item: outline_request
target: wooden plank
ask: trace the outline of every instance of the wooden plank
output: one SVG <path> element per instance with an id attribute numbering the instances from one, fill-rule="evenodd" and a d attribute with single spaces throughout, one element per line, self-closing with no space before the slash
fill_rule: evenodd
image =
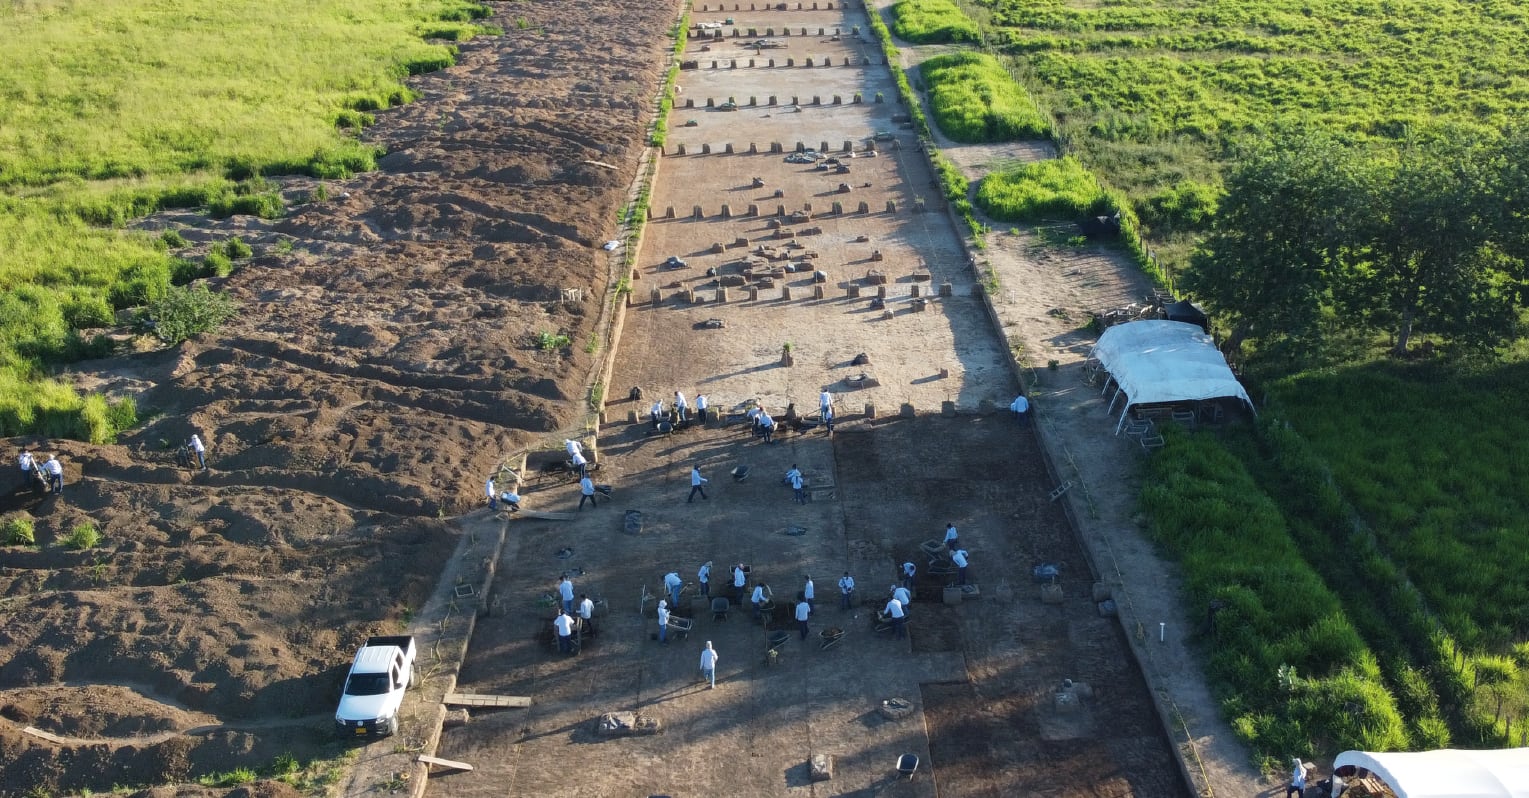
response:
<path id="1" fill-rule="evenodd" d="M 23 732 L 48 741 L 60 744 L 68 744 L 68 741 L 59 736 L 32 726 L 27 726 L 23 728 Z"/>
<path id="2" fill-rule="evenodd" d="M 418 762 L 430 765 L 435 765 L 465 771 L 472 771 L 475 769 L 473 765 L 466 763 L 420 754 L 417 759 Z"/>
<path id="3" fill-rule="evenodd" d="M 519 512 L 511 515 L 512 519 L 516 517 L 545 520 L 556 520 L 563 521 L 572 520 L 576 517 L 574 513 L 569 513 L 547 512 L 523 509 Z"/>
<path id="4" fill-rule="evenodd" d="M 533 701 L 529 696 L 511 696 L 484 694 L 470 694 L 452 693 L 446 695 L 442 700 L 444 704 L 451 705 L 475 707 L 529 707 Z"/>

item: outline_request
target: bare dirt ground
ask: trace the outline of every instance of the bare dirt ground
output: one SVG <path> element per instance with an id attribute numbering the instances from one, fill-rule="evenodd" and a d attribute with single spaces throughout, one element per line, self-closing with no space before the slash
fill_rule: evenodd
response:
<path id="1" fill-rule="evenodd" d="M 1181 795 L 1185 791 L 1119 627 L 1094 613 L 1085 558 L 1047 494 L 1036 437 L 980 410 L 1017 390 L 931 176 L 894 119 L 893 86 L 868 38 L 861 11 L 717 12 L 788 45 L 750 53 L 731 40 L 691 42 L 681 84 L 696 108 L 676 107 L 652 205 L 679 217 L 650 224 L 609 394 L 703 392 L 729 412 L 751 398 L 811 411 L 822 388 L 838 392 L 843 426 L 832 442 L 820 430 L 765 448 L 731 427 L 651 439 L 613 402 L 599 452 L 618 499 L 567 522 L 511 521 L 496 587 L 461 673 L 461 690 L 534 695 L 532 709 L 482 713 L 442 738 L 439 755 L 475 762 L 479 771 L 431 779 L 436 794 L 584 794 Z M 362 636 L 410 627 L 460 547 L 499 524 L 476 510 L 482 479 L 508 456 L 580 427 L 595 353 L 584 346 L 604 320 L 610 261 L 601 250 L 633 180 L 675 8 L 667 4 L 493 3 L 505 35 L 462 45 L 459 67 L 416 79 L 421 102 L 383 113 L 369 135 L 389 148 L 380 172 L 327 183 L 328 201 L 300 202 L 279 222 L 162 213 L 142 226 L 176 228 L 201 246 L 239 233 L 261 254 L 222 284 L 247 311 L 219 334 L 171 351 L 86 365 L 78 383 L 135 395 L 149 422 L 114 446 L 14 440 L 63 455 L 69 486 L 62 499 L 7 498 L 5 508 L 34 516 L 40 547 L 5 552 L 0 581 L 0 793 L 101 791 L 115 784 L 160 784 L 237 766 L 261 767 L 288 750 L 302 759 L 338 753 L 328 723 L 345 664 Z M 750 562 L 785 597 L 810 572 L 822 598 L 811 630 L 842 625 L 848 636 L 828 651 L 792 638 L 777 669 L 764 667 L 765 632 L 740 615 L 716 624 L 701 610 L 691 639 L 659 648 L 636 600 L 671 568 L 691 579 L 701 560 Z M 924 575 L 906 643 L 875 634 L 866 615 L 901 562 L 949 520 L 965 530 L 983 597 L 954 608 L 934 603 L 941 580 Z M 602 601 L 600 633 L 577 659 L 550 654 L 543 595 L 566 569 Z M 786 162 L 769 144 L 863 148 L 882 129 L 896 134 L 841 175 Z M 757 247 L 808 268 L 782 274 L 754 300 L 717 292 Z M 665 722 L 665 736 L 598 743 L 589 728 L 598 712 L 648 710 Z M 548 477 L 529 486 L 527 507 L 569 511 L 577 501 L 571 484 Z M 169 447 L 197 430 L 211 445 L 208 473 L 176 468 Z M 1043 606 L 1028 570 L 1041 561 L 1062 566 L 1065 602 Z M 1068 280 L 1107 296 L 1123 277 L 1102 257 Z M 805 507 L 774 481 L 794 461 L 822 488 Z M 695 661 L 706 638 L 722 652 L 718 691 L 697 689 Z M 859 615 L 833 609 L 834 580 L 847 567 L 861 582 Z M 57 542 L 86 519 L 102 528 L 103 547 L 72 553 Z M 1068 331 L 1015 332 L 1031 351 L 1082 346 Z M 1039 405 L 1044 436 L 1077 384 L 1062 379 Z M 1070 712 L 1055 709 L 1062 678 L 1089 683 L 1095 695 Z M 682 503 L 692 462 L 713 479 L 710 500 Z M 836 756 L 835 780 L 812 784 L 805 761 L 814 752 Z M 893 695 L 913 702 L 913 717 L 890 722 L 874 710 Z M 913 782 L 893 779 L 896 756 L 912 752 L 924 761 Z M 279 798 L 292 790 L 268 780 L 229 794 Z M 777 206 L 810 214 L 781 233 L 768 223 Z M 532 340 L 539 331 L 568 334 L 570 345 L 544 352 Z M 869 405 L 884 419 L 907 405 L 919 419 L 884 423 L 858 418 Z M 622 534 L 621 512 L 644 511 L 642 535 Z M 873 309 L 872 269 L 887 277 L 884 307 Z M 311 180 L 282 181 L 295 203 L 316 187 Z M 747 482 L 732 484 L 725 471 L 743 462 L 757 469 Z M 431 735 L 413 727 L 395 745 L 412 750 Z M 154 798 L 215 792 L 183 787 L 148 790 Z M 28 724 L 65 739 L 57 744 L 20 732 Z M 731 96 L 745 107 L 733 113 L 707 109 Z M 1082 453 L 1120 466 L 1119 450 Z M 1038 266 L 1031 279 L 1055 284 L 1055 270 Z M 686 269 L 659 268 L 669 254 L 686 258 Z M 1012 324 L 1048 315 L 1029 304 Z M 962 416 L 934 418 L 948 401 Z M 778 365 L 788 341 L 796 364 Z M 1018 235 L 994 246 L 1030 246 Z"/>
<path id="2" fill-rule="evenodd" d="M 462 44 L 459 66 L 411 81 L 422 101 L 383 113 L 366 135 L 388 148 L 380 171 L 326 184 L 329 200 L 300 203 L 276 223 L 242 217 L 217 222 L 190 212 L 153 216 L 142 227 L 178 229 L 199 245 L 241 234 L 259 254 L 220 286 L 243 303 L 244 313 L 221 332 L 171 351 L 82 365 L 79 383 L 135 396 L 147 423 L 110 447 L 63 441 L 12 440 L 62 455 L 68 485 L 62 498 L 5 497 L 3 509 L 34 517 L 39 547 L 4 551 L 0 579 L 0 793 L 101 791 L 116 785 L 158 784 L 239 766 L 263 768 L 284 751 L 305 760 L 337 753 L 329 720 L 345 666 L 364 635 L 401 630 L 433 589 L 461 534 L 447 518 L 478 504 L 483 478 L 514 450 L 579 418 L 592 359 L 583 344 L 597 325 L 609 277 L 602 249 L 632 180 L 663 61 L 670 5 L 621 2 L 493 3 L 505 34 Z M 177 468 L 170 447 L 196 431 L 208 442 L 210 471 Z M 89 521 L 104 534 L 101 547 L 76 553 L 58 545 L 73 526 Z M 571 345 L 543 352 L 531 339 L 540 330 L 568 334 Z M 295 201 L 316 187 L 312 180 L 286 180 L 282 190 Z M 60 745 L 21 732 L 26 725 L 66 738 Z M 568 288 L 583 289 L 584 301 L 561 302 Z"/>
<path id="3" fill-rule="evenodd" d="M 786 161 L 769 147 L 860 145 L 875 130 L 897 130 L 895 104 L 849 102 L 891 88 L 881 68 L 837 66 L 867 47 L 830 34 L 864 22 L 860 12 L 727 12 L 737 26 L 788 46 L 762 50 L 779 65 L 732 68 L 733 37 L 689 44 L 701 67 L 680 77 L 693 109 L 678 108 L 653 193 L 657 219 L 648 228 L 609 394 L 644 388 L 644 402 L 609 401 L 596 480 L 615 485 L 615 501 L 580 511 L 572 482 L 546 477 L 525 493 L 528 508 L 573 512 L 574 521 L 514 520 L 494 590 L 506 613 L 479 626 L 458 689 L 533 697 L 530 709 L 486 711 L 443 735 L 438 755 L 472 763 L 478 770 L 432 778 L 428 795 L 546 794 L 1097 795 L 1184 795 L 1185 787 L 1119 626 L 1095 611 L 1087 561 L 1050 491 L 1037 437 L 1005 415 L 977 411 L 1007 404 L 1017 387 L 974 285 L 974 276 L 943 212 L 912 213 L 913 200 L 938 194 L 911 137 L 880 143 L 878 157 L 849 159 L 844 177 Z M 778 666 L 766 666 L 766 631 L 737 612 L 721 623 L 689 598 L 680 605 L 696 626 L 687 639 L 657 644 L 651 604 L 639 615 L 640 597 L 672 569 L 693 582 L 698 565 L 711 560 L 721 586 L 728 563 L 745 562 L 783 598 L 813 575 L 820 605 L 806 643 L 791 635 Z M 868 611 L 883 602 L 898 562 L 923 559 L 918 543 L 939 535 L 947 520 L 963 530 L 982 597 L 954 607 L 940 604 L 947 575 L 920 578 L 907 643 L 871 631 Z M 570 568 L 578 588 L 602 599 L 596 634 L 575 658 L 555 654 L 547 628 L 554 609 L 540 598 Z M 767 446 L 746 434 L 736 415 L 755 398 L 779 417 L 788 402 L 811 414 L 823 389 L 836 393 L 841 423 L 831 442 L 821 428 Z M 790 241 L 769 224 L 810 204 L 811 218 L 788 222 L 810 265 L 807 273 L 784 273 L 753 299 L 719 281 L 741 272 L 745 255 Z M 645 419 L 648 402 L 676 390 L 707 394 L 733 423 L 654 437 Z M 594 731 L 600 713 L 642 711 L 663 723 L 662 736 L 609 740 Z M 1044 605 L 1030 569 L 1045 562 L 1061 567 L 1064 602 Z M 722 653 L 716 692 L 697 684 L 697 658 L 707 639 Z M 778 477 L 796 463 L 816 488 L 811 504 L 796 505 Z M 849 613 L 834 607 L 834 582 L 847 569 L 857 577 L 862 604 Z M 840 181 L 873 212 L 823 215 Z M 1057 707 L 1064 678 L 1088 684 L 1095 692 L 1075 710 Z M 814 753 L 835 757 L 834 780 L 813 784 L 806 765 Z M 874 711 L 892 696 L 912 701 L 914 716 L 897 723 Z M 924 764 L 913 782 L 895 780 L 894 764 L 901 753 L 916 753 Z M 709 498 L 686 503 L 691 465 L 710 478 Z M 870 268 L 888 275 L 884 308 L 871 308 Z M 828 624 L 849 630 L 842 644 L 821 651 L 815 637 Z M 951 292 L 918 311 L 912 294 L 945 283 Z M 783 108 L 789 95 L 821 97 L 826 104 Z M 629 509 L 643 513 L 640 535 L 622 531 Z M 772 616 L 772 628 L 796 631 L 784 609 Z M 737 113 L 706 109 L 730 98 L 744 106 Z M 794 364 L 781 366 L 781 346 L 790 341 Z M 728 473 L 746 464 L 752 475 L 736 483 Z M 807 55 L 836 66 L 801 68 Z M 684 269 L 661 265 L 671 255 L 686 259 Z M 917 419 L 890 420 L 906 404 Z M 945 402 L 960 414 L 940 418 Z"/>

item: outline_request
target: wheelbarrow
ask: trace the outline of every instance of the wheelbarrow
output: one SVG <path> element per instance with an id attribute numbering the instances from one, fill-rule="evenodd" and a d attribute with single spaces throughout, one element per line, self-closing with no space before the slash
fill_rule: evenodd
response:
<path id="1" fill-rule="evenodd" d="M 899 775 L 911 780 L 919 765 L 919 757 L 915 754 L 904 754 L 899 756 L 896 767 Z"/>

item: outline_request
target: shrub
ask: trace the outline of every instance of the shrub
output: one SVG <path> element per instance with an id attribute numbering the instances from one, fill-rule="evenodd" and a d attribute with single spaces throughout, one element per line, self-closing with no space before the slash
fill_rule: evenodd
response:
<path id="1" fill-rule="evenodd" d="M 1049 126 L 1028 94 L 1004 69 L 994 56 L 976 53 L 955 53 L 930 59 L 921 67 L 921 74 L 928 84 L 931 109 L 937 124 L 944 133 L 956 141 L 972 143 L 1044 138 L 1049 132 Z"/>
<path id="2" fill-rule="evenodd" d="M 0 536 L 4 541 L 6 545 L 35 545 L 35 533 L 33 519 L 23 516 L 13 516 L 0 525 Z"/>
<path id="3" fill-rule="evenodd" d="M 81 550 L 92 548 L 99 544 L 101 536 L 94 524 L 86 522 L 74 526 L 62 542 L 68 549 Z"/>
<path id="4" fill-rule="evenodd" d="M 230 260 L 237 260 L 252 257 L 253 251 L 249 244 L 242 240 L 242 238 L 236 236 L 227 240 L 222 246 L 222 250 Z"/>
<path id="5" fill-rule="evenodd" d="M 571 337 L 565 334 L 558 334 L 547 331 L 539 331 L 536 336 L 536 344 L 538 348 L 544 351 L 549 351 L 562 348 L 568 346 L 571 342 Z"/>
<path id="6" fill-rule="evenodd" d="M 216 328 L 234 316 L 238 305 L 226 295 L 212 292 L 204 284 L 192 287 L 174 287 L 169 289 L 163 297 L 149 306 L 141 320 L 144 327 L 166 344 L 174 345 Z"/>
<path id="7" fill-rule="evenodd" d="M 203 263 L 178 257 L 171 260 L 170 271 L 170 281 L 172 285 L 180 286 L 185 285 L 195 280 L 210 274 Z"/>
<path id="8" fill-rule="evenodd" d="M 967 41 L 976 42 L 980 39 L 977 24 L 967 17 L 952 0 L 902 0 L 894 5 L 892 9 L 894 20 L 893 29 L 900 38 L 914 43 L 947 43 Z"/>
<path id="9" fill-rule="evenodd" d="M 204 260 L 202 271 L 204 275 L 224 277 L 232 273 L 234 265 L 227 255 L 220 251 L 215 250 L 208 253 Z"/>
<path id="10" fill-rule="evenodd" d="M 176 249 L 188 246 L 188 242 L 179 231 L 167 229 L 161 233 L 160 239 L 169 249 Z"/>
<path id="11" fill-rule="evenodd" d="M 989 175 L 982 180 L 977 191 L 976 202 L 988 215 L 999 221 L 1013 222 L 1026 221 L 1032 222 L 1050 218 L 1076 218 L 1099 213 L 1106 209 L 1108 201 L 1096 178 L 1073 156 L 1037 162 Z"/>

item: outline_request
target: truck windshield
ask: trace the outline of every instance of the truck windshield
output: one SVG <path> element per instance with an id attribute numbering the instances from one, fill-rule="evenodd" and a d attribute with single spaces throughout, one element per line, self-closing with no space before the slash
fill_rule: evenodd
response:
<path id="1" fill-rule="evenodd" d="M 347 681 L 345 691 L 346 695 L 362 696 L 386 694 L 390 688 L 390 681 L 388 675 L 384 673 L 372 673 L 370 674 L 352 674 Z"/>

